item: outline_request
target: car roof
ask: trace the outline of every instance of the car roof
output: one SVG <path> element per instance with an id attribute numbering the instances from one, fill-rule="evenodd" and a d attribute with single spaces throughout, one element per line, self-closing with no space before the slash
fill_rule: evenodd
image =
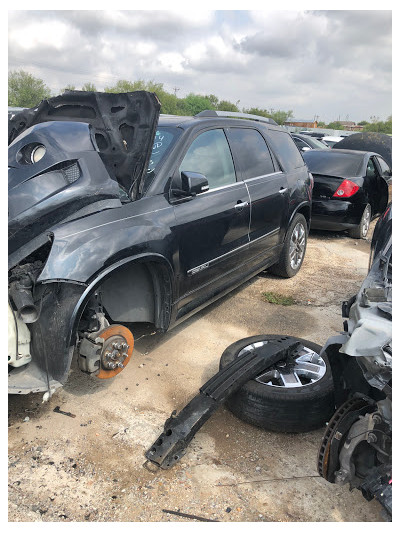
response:
<path id="1" fill-rule="evenodd" d="M 330 153 L 331 154 L 344 155 L 359 155 L 360 157 L 361 158 L 367 156 L 369 157 L 373 155 L 379 155 L 378 153 L 372 152 L 356 150 L 346 149 L 338 149 L 334 148 L 330 150 L 318 149 L 306 152 L 308 157 L 310 153 L 322 153 L 326 155 L 324 156 L 331 157 Z M 312 156 L 310 157 L 316 157 L 314 156 L 316 155 Z"/>
<path id="2" fill-rule="evenodd" d="M 209 123 L 214 125 L 219 123 L 223 126 L 243 126 L 245 125 L 249 127 L 261 126 L 270 129 L 287 132 L 289 132 L 281 126 L 272 124 L 271 123 L 248 119 L 224 117 L 212 116 L 188 116 L 168 115 L 160 114 L 158 125 L 161 126 L 172 126 L 179 127 L 183 129 L 187 129 L 199 123 Z"/>

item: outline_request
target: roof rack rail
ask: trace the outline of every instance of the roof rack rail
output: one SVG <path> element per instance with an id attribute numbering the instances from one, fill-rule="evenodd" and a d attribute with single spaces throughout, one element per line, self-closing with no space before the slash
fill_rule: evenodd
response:
<path id="1" fill-rule="evenodd" d="M 204 110 L 194 116 L 199 117 L 229 117 L 236 118 L 249 119 L 262 122 L 266 122 L 271 124 L 279 126 L 273 119 L 257 115 L 250 114 L 238 112 L 223 111 L 211 110 Z"/>

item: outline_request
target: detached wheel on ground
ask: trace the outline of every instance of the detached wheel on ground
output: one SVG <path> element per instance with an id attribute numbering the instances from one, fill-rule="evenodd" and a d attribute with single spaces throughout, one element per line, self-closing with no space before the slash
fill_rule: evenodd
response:
<path id="1" fill-rule="evenodd" d="M 227 399 L 226 405 L 230 411 L 243 421 L 271 431 L 294 433 L 311 431 L 323 426 L 332 417 L 334 410 L 334 387 L 329 363 L 326 356 L 320 356 L 321 346 L 306 340 L 293 337 L 293 340 L 302 342 L 290 361 L 282 361 L 271 367 L 254 379 L 250 380 L 236 393 Z M 235 359 L 246 353 L 253 350 L 272 339 L 281 338 L 277 335 L 258 335 L 239 340 L 228 347 L 223 353 L 220 360 L 220 369 L 222 369 Z"/>
<path id="2" fill-rule="evenodd" d="M 368 232 L 371 220 L 372 213 L 371 211 L 371 207 L 368 203 L 362 215 L 360 223 L 357 227 L 349 229 L 349 233 L 350 237 L 357 239 L 366 239 Z"/>
<path id="3" fill-rule="evenodd" d="M 300 269 L 300 268 L 304 259 L 307 242 L 307 234 L 308 230 L 306 221 L 304 216 L 298 213 L 294 217 L 288 229 L 285 239 L 284 245 L 278 262 L 269 269 L 272 273 L 287 278 L 295 276 Z"/>

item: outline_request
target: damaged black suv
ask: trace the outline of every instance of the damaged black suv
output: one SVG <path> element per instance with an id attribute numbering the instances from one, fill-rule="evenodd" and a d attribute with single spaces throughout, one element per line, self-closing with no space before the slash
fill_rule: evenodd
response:
<path id="1" fill-rule="evenodd" d="M 194 117 L 159 116 L 160 104 L 155 94 L 142 91 L 120 94 L 71 91 L 13 115 L 9 124 L 9 392 L 22 394 L 43 391 L 50 393 L 65 382 L 75 349 L 82 370 L 103 379 L 116 375 L 126 366 L 132 354 L 134 340 L 129 325 L 138 322 L 153 323 L 158 330 L 165 331 L 266 268 L 289 278 L 297 273 L 303 261 L 310 222 L 312 178 L 290 135 L 270 120 L 241 114 L 230 119 L 214 111 L 205 111 Z"/>

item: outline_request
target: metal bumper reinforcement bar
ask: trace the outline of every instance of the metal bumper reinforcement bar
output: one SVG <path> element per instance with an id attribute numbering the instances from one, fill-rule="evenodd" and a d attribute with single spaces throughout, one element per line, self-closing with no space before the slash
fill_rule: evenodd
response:
<path id="1" fill-rule="evenodd" d="M 237 358 L 216 374 L 200 388 L 199 392 L 182 410 L 177 416 L 175 410 L 165 422 L 163 431 L 154 443 L 145 453 L 146 458 L 152 463 L 164 469 L 172 467 L 185 453 L 187 447 L 197 432 L 225 400 L 249 380 L 255 377 L 269 367 L 280 361 L 290 357 L 300 344 L 291 337 L 283 336 L 281 338 L 275 339 Z"/>

